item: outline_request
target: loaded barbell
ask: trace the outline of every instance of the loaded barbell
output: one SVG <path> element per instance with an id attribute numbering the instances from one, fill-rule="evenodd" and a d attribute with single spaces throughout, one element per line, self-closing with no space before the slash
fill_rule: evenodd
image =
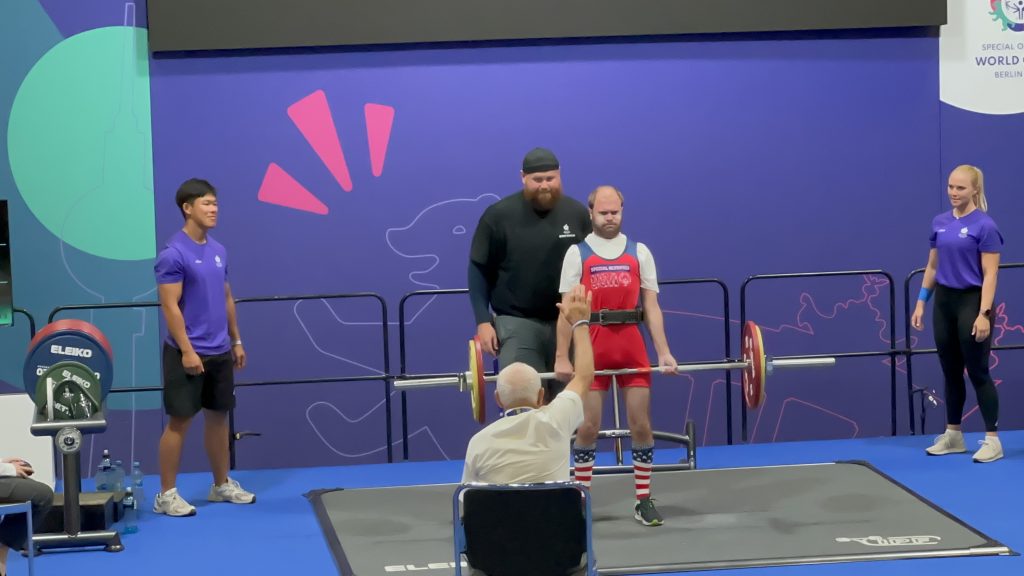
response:
<path id="1" fill-rule="evenodd" d="M 829 367 L 835 364 L 835 357 L 772 359 L 766 356 L 760 328 L 754 321 L 747 321 L 743 327 L 741 340 L 742 360 L 725 360 L 714 362 L 681 364 L 676 367 L 676 373 L 737 369 L 742 370 L 742 385 L 744 400 L 749 408 L 756 409 L 762 405 L 766 396 L 766 381 L 775 369 Z M 467 371 L 446 376 L 421 378 L 411 377 L 396 379 L 394 385 L 396 389 L 407 389 L 457 386 L 461 392 L 469 392 L 473 416 L 481 425 L 486 419 L 485 383 L 496 381 L 497 375 L 485 375 L 482 348 L 478 338 L 474 338 L 469 341 L 469 362 Z M 595 375 L 609 376 L 630 374 L 657 373 L 662 369 L 657 366 L 596 371 Z M 540 373 L 541 379 L 551 379 L 555 377 L 554 373 Z"/>

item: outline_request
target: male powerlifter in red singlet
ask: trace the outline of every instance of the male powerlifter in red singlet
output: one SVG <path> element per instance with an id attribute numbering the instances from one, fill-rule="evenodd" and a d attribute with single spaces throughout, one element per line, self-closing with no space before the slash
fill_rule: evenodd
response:
<path id="1" fill-rule="evenodd" d="M 593 293 L 591 330 L 596 370 L 650 367 L 644 339 L 638 325 L 641 321 L 646 324 L 658 355 L 658 365 L 674 375 L 677 363 L 670 351 L 665 334 L 662 312 L 658 304 L 658 285 L 654 259 L 645 245 L 631 240 L 621 233 L 623 197 L 620 191 L 608 185 L 594 190 L 587 198 L 594 230 L 582 242 L 569 248 L 563 262 L 560 290 L 564 294 L 580 283 Z M 650 374 L 619 375 L 616 382 L 623 390 L 632 444 L 632 455 L 637 501 L 634 506 L 634 517 L 645 526 L 659 526 L 664 521 L 654 506 L 650 490 L 654 445 L 650 416 Z M 573 452 L 576 479 L 590 487 L 596 451 L 597 435 L 601 425 L 602 406 L 611 381 L 611 376 L 596 376 L 591 389 L 598 394 L 588 394 L 584 404 L 585 420 L 578 430 Z M 567 352 L 569 335 L 560 330 L 558 337 L 558 354 Z"/>

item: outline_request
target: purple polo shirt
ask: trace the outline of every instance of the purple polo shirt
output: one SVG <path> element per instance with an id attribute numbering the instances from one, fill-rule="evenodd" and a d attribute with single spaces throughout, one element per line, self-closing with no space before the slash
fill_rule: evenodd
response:
<path id="1" fill-rule="evenodd" d="M 183 231 L 179 231 L 168 240 L 165 248 L 159 254 L 154 268 L 158 284 L 182 283 L 182 294 L 179 305 L 184 317 L 187 336 L 196 352 L 201 355 L 215 355 L 230 351 L 226 304 L 227 258 L 225 248 L 208 235 L 206 244 L 198 244 Z M 166 341 L 173 346 L 178 347 L 172 336 L 168 334 Z"/>
<path id="2" fill-rule="evenodd" d="M 933 219 L 930 246 L 937 249 L 938 259 L 936 282 L 947 287 L 961 289 L 982 286 L 983 274 L 981 267 L 981 253 L 1000 253 L 1004 240 L 995 223 L 988 214 L 979 209 L 977 209 L 961 218 L 954 217 L 951 210 L 938 215 Z"/>

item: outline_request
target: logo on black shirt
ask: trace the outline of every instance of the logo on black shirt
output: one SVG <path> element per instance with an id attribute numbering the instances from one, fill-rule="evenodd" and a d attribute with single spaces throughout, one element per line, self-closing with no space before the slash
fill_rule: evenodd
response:
<path id="1" fill-rule="evenodd" d="M 570 230 L 569 224 L 564 224 L 562 233 L 559 236 L 560 239 L 569 238 L 575 238 L 576 234 Z"/>

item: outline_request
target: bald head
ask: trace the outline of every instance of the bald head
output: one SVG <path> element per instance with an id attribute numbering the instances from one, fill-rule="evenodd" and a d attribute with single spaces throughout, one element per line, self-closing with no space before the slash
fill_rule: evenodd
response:
<path id="1" fill-rule="evenodd" d="M 624 203 L 624 198 L 621 191 L 613 186 L 607 185 L 601 185 L 594 189 L 588 196 L 588 207 L 592 209 L 599 198 L 608 201 L 613 201 L 617 200 L 620 205 Z"/>
<path id="2" fill-rule="evenodd" d="M 612 186 L 599 186 L 589 194 L 588 201 L 592 223 L 593 233 L 601 238 L 614 239 L 621 231 L 623 200 L 623 195 L 618 189 Z"/>
<path id="3" fill-rule="evenodd" d="M 536 407 L 540 406 L 543 395 L 540 376 L 534 368 L 522 362 L 516 362 L 507 366 L 499 372 L 497 379 L 496 398 L 500 406 L 504 409 L 520 407 Z"/>

